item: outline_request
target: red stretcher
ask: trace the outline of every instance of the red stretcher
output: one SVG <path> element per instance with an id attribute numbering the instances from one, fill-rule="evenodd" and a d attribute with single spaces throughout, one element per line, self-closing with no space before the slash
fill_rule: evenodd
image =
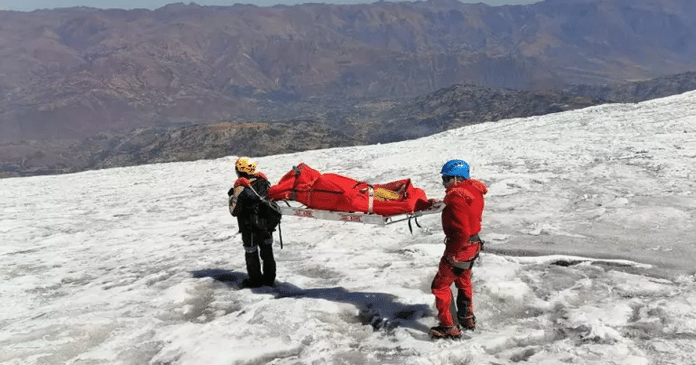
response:
<path id="1" fill-rule="evenodd" d="M 415 219 L 424 215 L 440 213 L 445 205 L 429 200 L 423 190 L 413 186 L 409 178 L 381 184 L 370 184 L 337 174 L 327 173 L 323 174 L 303 163 L 302 162 L 282 177 L 278 184 L 271 187 L 268 192 L 268 199 L 274 201 L 284 201 L 285 205 L 279 203 L 282 214 L 298 217 L 384 225 L 407 220 Z"/>

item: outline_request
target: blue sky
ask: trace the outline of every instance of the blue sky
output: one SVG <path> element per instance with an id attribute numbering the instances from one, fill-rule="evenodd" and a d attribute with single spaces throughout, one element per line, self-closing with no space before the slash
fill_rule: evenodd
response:
<path id="1" fill-rule="evenodd" d="M 47 9 L 78 6 L 86 6 L 98 8 L 121 8 L 125 9 L 140 8 L 156 9 L 170 3 L 182 2 L 187 3 L 191 1 L 185 0 L 0 0 L 0 10 L 30 11 L 38 9 Z M 348 4 L 372 3 L 377 0 L 200 0 L 194 2 L 200 5 L 215 5 L 222 6 L 231 5 L 235 3 L 242 3 L 253 4 L 259 6 L 270 6 L 278 4 L 292 5 L 310 2 L 319 3 Z M 537 0 L 459 0 L 464 3 L 475 3 L 482 2 L 493 6 L 509 4 L 527 4 L 539 1 Z M 386 0 L 389 1 L 401 1 L 399 0 Z"/>

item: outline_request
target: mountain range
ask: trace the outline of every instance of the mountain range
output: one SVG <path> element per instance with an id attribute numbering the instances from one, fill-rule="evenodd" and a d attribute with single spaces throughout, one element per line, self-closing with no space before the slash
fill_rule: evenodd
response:
<path id="1" fill-rule="evenodd" d="M 216 158 L 231 155 L 263 156 L 332 147 L 374 144 L 412 139 L 467 125 L 560 112 L 606 103 L 631 103 L 673 95 L 696 89 L 696 71 L 646 81 L 621 84 L 614 86 L 576 86 L 564 91 L 531 91 L 487 88 L 460 83 L 423 96 L 398 101 L 381 99 L 348 99 L 338 103 L 331 99 L 300 101 L 272 109 L 252 122 L 231 121 L 209 124 L 169 127 L 136 128 L 126 133 L 103 133 L 74 142 L 62 140 L 42 141 L 35 140 L 0 144 L 0 177 L 53 174 L 122 166 Z M 276 121 L 283 116 L 288 119 Z"/>
<path id="2" fill-rule="evenodd" d="M 123 146 L 147 145 L 158 136 L 180 136 L 208 125 L 237 135 L 257 131 L 256 123 L 288 140 L 278 148 L 276 143 L 221 141 L 227 151 L 251 151 L 255 155 L 306 148 L 403 140 L 465 124 L 565 110 L 613 100 L 626 101 L 621 86 L 696 70 L 696 48 L 690 40 L 696 36 L 696 3 L 689 0 L 548 0 L 529 5 L 491 7 L 483 4 L 464 4 L 454 0 L 425 1 L 352 5 L 307 4 L 294 6 L 257 7 L 252 5 L 208 6 L 173 4 L 158 9 L 106 10 L 81 7 L 25 12 L 0 11 L 0 162 L 5 170 L 31 174 L 109 166 L 114 155 L 125 155 Z M 160 149 L 154 148 L 143 156 L 119 156 L 119 164 L 154 160 Z M 505 99 L 520 93 L 481 90 L 512 90 L 530 93 L 536 101 L 550 97 L 536 105 L 523 97 L 514 101 Z M 214 153 L 206 147 L 203 152 L 187 153 L 189 157 Z M 324 142 L 318 143 L 308 136 L 323 135 Z M 455 98 L 492 97 L 498 101 Z"/>

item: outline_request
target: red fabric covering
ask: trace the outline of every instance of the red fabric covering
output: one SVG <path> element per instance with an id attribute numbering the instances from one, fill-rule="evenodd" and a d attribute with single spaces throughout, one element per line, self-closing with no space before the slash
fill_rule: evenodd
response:
<path id="1" fill-rule="evenodd" d="M 340 175 L 330 173 L 322 174 L 303 163 L 299 165 L 282 177 L 279 183 L 271 187 L 268 192 L 268 198 L 272 200 L 293 200 L 299 202 L 312 209 L 349 212 L 368 212 L 369 206 L 369 184 Z M 408 213 L 429 208 L 432 204 L 428 200 L 424 191 L 413 186 L 410 179 L 405 179 L 382 184 L 372 184 L 373 189 L 383 188 L 399 194 L 398 199 L 380 201 L 376 196 L 373 201 L 373 213 L 386 216 Z"/>

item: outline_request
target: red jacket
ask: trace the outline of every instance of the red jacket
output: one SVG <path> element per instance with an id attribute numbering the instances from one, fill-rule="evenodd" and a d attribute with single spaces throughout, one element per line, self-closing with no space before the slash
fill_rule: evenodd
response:
<path id="1" fill-rule="evenodd" d="M 473 245 L 469 243 L 469 238 L 479 233 L 481 229 L 482 214 L 484 209 L 484 196 L 487 192 L 487 187 L 482 182 L 472 179 L 467 179 L 447 189 L 444 201 L 446 206 L 442 213 L 442 222 L 443 230 L 447 238 L 446 243 L 445 256 L 449 258 L 453 258 L 457 261 L 466 261 L 472 259 L 475 255 L 478 249 L 478 245 Z"/>

